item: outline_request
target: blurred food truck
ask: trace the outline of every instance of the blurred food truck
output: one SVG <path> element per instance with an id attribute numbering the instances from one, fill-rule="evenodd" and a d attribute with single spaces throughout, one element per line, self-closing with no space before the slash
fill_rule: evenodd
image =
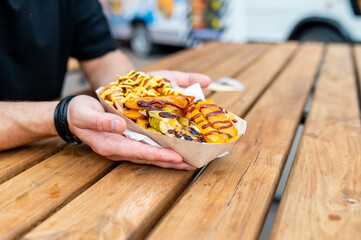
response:
<path id="1" fill-rule="evenodd" d="M 118 39 L 129 40 L 133 51 L 140 55 L 148 55 L 152 50 L 155 44 L 161 44 L 187 47 L 201 41 L 216 40 L 231 42 L 259 41 L 266 42 L 281 42 L 292 39 L 306 41 L 341 42 L 361 42 L 361 0 L 242 0 L 100 0 L 109 23 L 113 36 Z"/>
<path id="2" fill-rule="evenodd" d="M 148 55 L 152 50 L 155 44 L 161 44 L 186 47 L 194 44 L 200 41 L 211 40 L 237 41 L 238 42 L 244 41 L 242 31 L 246 28 L 241 24 L 245 21 L 233 24 L 234 19 L 240 20 L 244 14 L 240 14 L 243 8 L 242 1 L 212 0 L 100 0 L 109 23 L 112 34 L 116 39 L 125 40 L 129 40 L 132 50 L 140 55 Z M 230 8 L 236 8 L 240 11 L 229 11 Z M 227 29 L 224 28 L 227 22 Z M 228 33 L 233 36 L 228 36 Z"/>

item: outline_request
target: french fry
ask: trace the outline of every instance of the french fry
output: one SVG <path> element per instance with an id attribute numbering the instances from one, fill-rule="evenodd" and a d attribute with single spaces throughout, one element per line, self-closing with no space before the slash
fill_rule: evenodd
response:
<path id="1" fill-rule="evenodd" d="M 226 134 L 231 138 L 238 136 L 236 127 L 233 124 L 222 110 L 221 108 L 216 105 L 213 101 L 209 99 L 206 99 L 202 101 L 198 101 L 196 104 L 197 109 L 199 109 L 203 116 L 209 121 L 213 128 L 214 128 L 220 132 Z"/>
<path id="2" fill-rule="evenodd" d="M 223 143 L 227 142 L 228 138 L 226 134 L 222 134 L 218 131 L 216 129 L 212 128 L 210 122 L 208 122 L 207 118 L 206 120 L 197 108 L 195 104 L 193 102 L 189 107 L 187 112 L 185 116 L 187 118 L 198 125 L 201 133 L 205 141 L 209 143 Z"/>
<path id="3" fill-rule="evenodd" d="M 148 119 L 144 118 L 138 118 L 137 120 L 136 118 L 136 123 L 142 127 L 146 129 L 150 126 Z"/>
<path id="4" fill-rule="evenodd" d="M 123 110 L 123 114 L 127 117 L 133 120 L 136 120 L 143 117 L 143 116 L 139 111 L 139 110 L 124 108 Z"/>
<path id="5" fill-rule="evenodd" d="M 140 110 L 144 108 L 163 108 L 165 107 L 171 110 L 180 111 L 184 111 L 194 99 L 194 97 L 191 97 L 180 95 L 176 96 L 169 96 L 147 97 L 134 97 L 130 98 L 125 101 L 125 105 L 127 108 Z"/>

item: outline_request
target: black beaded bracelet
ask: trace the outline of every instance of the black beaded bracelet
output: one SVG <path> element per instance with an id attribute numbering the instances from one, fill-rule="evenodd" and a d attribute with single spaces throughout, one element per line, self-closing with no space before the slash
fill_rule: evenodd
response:
<path id="1" fill-rule="evenodd" d="M 67 111 L 69 103 L 75 96 L 73 95 L 65 98 L 58 103 L 54 112 L 54 121 L 56 129 L 59 135 L 65 142 L 78 144 L 82 143 L 82 141 L 71 134 L 70 130 L 69 129 L 67 118 Z"/>

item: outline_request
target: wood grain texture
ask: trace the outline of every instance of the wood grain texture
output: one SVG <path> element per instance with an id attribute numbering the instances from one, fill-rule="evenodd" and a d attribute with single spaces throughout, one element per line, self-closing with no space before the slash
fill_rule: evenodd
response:
<path id="1" fill-rule="evenodd" d="M 356 45 L 354 48 L 354 53 L 356 64 L 357 71 L 356 72 L 358 75 L 358 81 L 359 91 L 361 95 L 361 45 Z"/>
<path id="2" fill-rule="evenodd" d="M 231 54 L 226 57 L 222 59 L 217 59 L 217 63 L 210 66 L 204 67 L 199 67 L 193 70 L 196 72 L 206 74 L 211 77 L 212 81 L 216 81 L 222 77 L 227 77 L 234 78 L 246 69 L 249 65 L 253 63 L 263 55 L 271 46 L 267 44 L 244 44 L 240 46 L 243 46 L 233 50 L 232 54 Z M 209 89 L 204 89 L 203 91 L 205 95 L 209 94 L 213 91 L 207 90 Z"/>
<path id="3" fill-rule="evenodd" d="M 306 100 L 314 79 L 322 53 L 322 45 L 311 44 L 303 46 L 289 65 L 254 106 L 246 118 L 248 125 L 246 135 L 241 139 L 227 156 L 211 163 L 191 186 L 187 190 L 151 233 L 148 239 L 168 239 L 170 235 L 174 239 L 256 239 L 260 233 L 277 185 L 286 158 Z"/>
<path id="4" fill-rule="evenodd" d="M 33 167 L 0 185 L 0 225 L 0 239 L 11 239 L 21 236 L 22 233 L 27 231 L 64 204 L 72 199 L 106 173 L 115 163 L 105 159 L 92 151 L 89 147 L 83 145 L 77 147 L 69 146 L 59 153 L 45 160 Z"/>
<path id="5" fill-rule="evenodd" d="M 222 61 L 233 54 L 239 49 L 241 48 L 245 48 L 249 47 L 248 44 L 242 44 L 244 45 L 239 44 L 225 43 L 219 43 L 216 48 L 213 48 L 212 50 L 204 52 L 203 54 L 198 54 L 192 57 L 192 58 L 185 62 L 180 66 L 175 66 L 169 69 L 172 70 L 178 70 L 186 72 L 193 72 L 197 71 L 198 73 L 198 69 L 209 69 L 217 65 Z"/>
<path id="6" fill-rule="evenodd" d="M 252 44 L 241 44 L 239 48 L 234 48 L 233 52 L 222 59 L 217 61 L 217 63 L 209 67 L 208 65 L 204 67 L 200 67 L 195 70 L 200 73 L 205 73 L 211 76 L 215 81 L 221 77 L 235 77 L 242 70 L 267 51 L 271 48 L 271 45 L 265 44 Z"/>
<path id="7" fill-rule="evenodd" d="M 140 239 L 146 235 L 158 220 L 186 187 L 197 172 L 183 172 L 138 165 L 127 163 L 120 166 L 107 175 L 98 183 L 90 188 L 64 208 L 41 224 L 25 237 L 29 239 L 66 238 L 78 239 L 87 238 L 94 234 L 96 238 L 107 238 L 111 239 L 120 238 Z M 98 192 L 103 192 L 100 196 L 94 197 Z M 244 102 L 246 105 L 251 103 Z M 227 96 L 226 92 L 223 96 Z"/>
<path id="8" fill-rule="evenodd" d="M 269 45 L 263 44 L 236 44 L 228 45 L 228 49 L 226 44 L 220 43 L 217 49 L 207 55 L 201 56 L 197 63 L 193 61 L 185 67 L 181 66 L 174 70 L 185 71 L 185 72 L 189 71 L 206 74 L 210 77 L 212 81 L 217 81 L 221 77 L 228 77 L 235 78 L 237 73 L 243 72 L 246 67 L 252 62 L 263 54 Z M 213 92 L 203 88 L 204 96 L 209 95 Z M 223 91 L 221 95 L 224 95 Z M 226 48 L 228 50 L 223 50 Z"/>
<path id="9" fill-rule="evenodd" d="M 243 103 L 255 102 L 257 99 L 272 81 L 279 72 L 283 69 L 287 62 L 295 51 L 297 47 L 297 44 L 293 42 L 289 42 L 281 45 L 272 46 L 270 50 L 268 51 L 259 59 L 243 72 L 233 78 L 236 79 L 245 85 L 245 90 L 238 92 L 232 92 L 226 93 L 226 99 L 224 93 L 219 92 L 212 95 L 213 100 L 220 105 L 231 112 L 238 113 L 236 114 L 244 115 L 251 105 Z"/>
<path id="10" fill-rule="evenodd" d="M 328 49 L 311 108 L 307 118 L 302 138 L 280 205 L 271 234 L 271 239 L 361 239 L 361 137 L 360 114 L 356 89 L 356 82 L 351 55 L 350 47 L 345 45 L 331 45 Z"/>
<path id="11" fill-rule="evenodd" d="M 38 163 L 50 156 L 54 154 L 64 148 L 65 144 L 66 143 L 57 137 L 53 138 L 36 142 L 20 147 L 10 150 L 0 152 L 0 184 Z"/>
<path id="12" fill-rule="evenodd" d="M 133 164 L 129 163 L 123 163 L 82 194 L 77 198 L 25 236 L 25 239 L 134 239 L 138 239 L 143 238 L 153 225 L 152 221 L 159 219 L 163 213 L 191 180 L 194 172 L 187 172 Z"/>
<path id="13" fill-rule="evenodd" d="M 147 72 L 156 70 L 169 69 L 173 69 L 191 60 L 196 56 L 211 52 L 219 46 L 219 42 L 209 42 L 205 44 L 195 48 L 191 48 L 181 51 L 177 52 L 166 57 L 153 63 L 149 64 L 149 65 L 142 68 L 142 71 Z"/>
<path id="14" fill-rule="evenodd" d="M 270 45 L 264 44 L 229 44 L 219 43 L 217 47 L 212 49 L 212 50 L 199 55 L 186 62 L 177 65 L 172 68 L 174 70 L 188 72 L 193 72 L 202 73 L 207 75 L 214 81 L 218 80 L 221 76 L 231 77 L 231 78 L 235 77 L 237 73 L 241 73 L 249 64 L 262 55 L 269 46 Z M 213 92 L 206 89 L 203 89 L 205 97 Z"/>

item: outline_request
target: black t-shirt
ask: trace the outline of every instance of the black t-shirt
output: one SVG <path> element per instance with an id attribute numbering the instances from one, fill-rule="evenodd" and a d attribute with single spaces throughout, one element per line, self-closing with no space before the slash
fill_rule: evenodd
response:
<path id="1" fill-rule="evenodd" d="M 85 60 L 99 57 L 116 48 L 115 43 L 110 34 L 108 26 L 100 5 L 97 0 L 0 0 L 0 100 L 49 100 L 59 97 L 64 79 L 68 57 L 72 56 L 80 60 Z"/>

